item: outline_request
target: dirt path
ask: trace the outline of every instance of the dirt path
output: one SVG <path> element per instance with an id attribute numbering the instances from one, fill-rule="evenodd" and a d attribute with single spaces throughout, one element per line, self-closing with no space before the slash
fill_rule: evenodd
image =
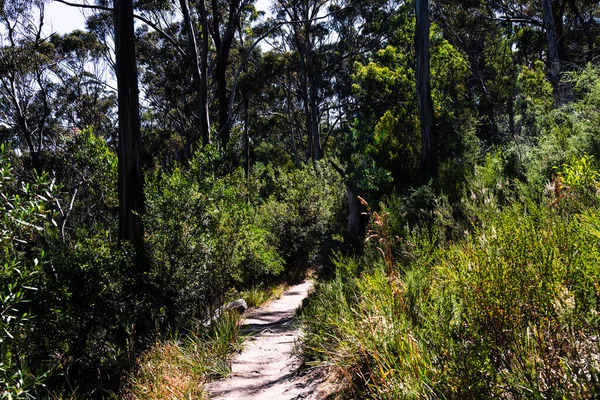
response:
<path id="1" fill-rule="evenodd" d="M 318 399 L 316 389 L 322 379 L 315 374 L 305 374 L 301 376 L 298 372 L 300 360 L 292 354 L 295 345 L 301 334 L 300 328 L 294 318 L 295 312 L 314 284 L 310 281 L 291 287 L 281 298 L 260 309 L 253 311 L 242 324 L 243 333 L 251 335 L 244 344 L 244 350 L 232 359 L 232 373 L 227 379 L 210 383 L 207 388 L 212 399 L 217 400 L 241 399 L 274 400 Z"/>

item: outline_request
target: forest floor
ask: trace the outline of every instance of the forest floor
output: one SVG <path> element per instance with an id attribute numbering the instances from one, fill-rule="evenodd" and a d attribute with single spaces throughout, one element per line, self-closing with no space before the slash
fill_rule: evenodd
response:
<path id="1" fill-rule="evenodd" d="M 319 385 L 325 381 L 326 375 L 322 370 L 299 371 L 302 363 L 295 350 L 301 339 L 302 331 L 299 323 L 295 318 L 296 312 L 314 285 L 311 280 L 291 287 L 278 299 L 258 309 L 252 310 L 241 323 L 242 334 L 247 335 L 242 352 L 233 357 L 231 363 L 232 373 L 225 379 L 210 383 L 207 388 L 211 399 L 218 400 L 240 399 L 251 400 L 295 400 L 299 399 L 312 400 L 320 399 Z"/>

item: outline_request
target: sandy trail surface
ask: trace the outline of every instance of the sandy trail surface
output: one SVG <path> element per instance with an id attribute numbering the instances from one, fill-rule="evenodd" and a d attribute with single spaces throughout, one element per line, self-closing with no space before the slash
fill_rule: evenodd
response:
<path id="1" fill-rule="evenodd" d="M 324 378 L 317 373 L 302 373 L 298 372 L 301 362 L 292 352 L 301 336 L 301 329 L 294 317 L 296 311 L 313 286 L 312 280 L 301 284 L 293 286 L 284 293 L 281 298 L 272 302 L 263 308 L 252 311 L 242 323 L 241 331 L 249 336 L 244 345 L 243 351 L 232 359 L 232 372 L 228 378 L 210 383 L 207 388 L 211 399 L 218 400 L 242 399 L 257 400 L 291 400 L 304 399 L 311 400 L 318 399 L 317 387 Z"/>

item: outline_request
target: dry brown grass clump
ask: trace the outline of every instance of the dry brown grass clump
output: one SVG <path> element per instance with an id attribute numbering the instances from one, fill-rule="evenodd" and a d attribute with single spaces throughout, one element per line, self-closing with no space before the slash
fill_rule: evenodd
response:
<path id="1" fill-rule="evenodd" d="M 132 400 L 175 399 L 207 399 L 208 397 L 203 390 L 203 385 L 205 381 L 204 368 L 194 364 L 198 359 L 179 342 L 159 342 L 141 356 L 138 371 L 130 381 L 125 398 Z"/>

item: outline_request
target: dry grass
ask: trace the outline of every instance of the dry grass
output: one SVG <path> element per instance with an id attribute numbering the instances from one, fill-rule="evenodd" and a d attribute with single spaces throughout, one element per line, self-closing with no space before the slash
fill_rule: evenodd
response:
<path id="1" fill-rule="evenodd" d="M 232 352 L 240 348 L 241 340 L 239 333 L 239 314 L 232 312 L 227 312 L 219 319 L 209 326 L 199 324 L 182 339 L 176 338 L 160 341 L 140 356 L 136 372 L 129 377 L 124 398 L 131 400 L 178 399 L 192 399 L 196 400 L 209 398 L 203 389 L 203 385 L 211 379 L 225 377 L 230 371 L 229 358 Z"/>
<path id="2" fill-rule="evenodd" d="M 204 384 L 213 378 L 226 376 L 229 372 L 228 357 L 231 350 L 239 347 L 239 339 L 238 330 L 239 316 L 234 313 L 227 313 L 210 327 L 199 327 L 182 339 L 174 339 L 159 341 L 151 348 L 142 354 L 138 361 L 138 369 L 130 377 L 123 397 L 128 400 L 189 399 L 208 399 L 208 395 L 203 389 Z M 272 300 L 280 298 L 288 288 L 288 284 L 281 284 L 268 289 L 254 288 L 236 295 L 245 299 L 250 306 L 259 307 Z"/>
<path id="3" fill-rule="evenodd" d="M 247 303 L 249 307 L 260 307 L 273 300 L 280 298 L 283 294 L 289 287 L 288 283 L 283 283 L 278 285 L 265 289 L 259 286 L 252 287 L 251 289 L 238 293 L 234 297 L 238 298 L 243 298 Z"/>
<path id="4" fill-rule="evenodd" d="M 203 390 L 205 379 L 203 368 L 193 365 L 197 358 L 179 342 L 158 342 L 141 357 L 138 373 L 130 381 L 130 385 L 124 398 L 132 400 L 175 399 L 207 399 L 208 397 Z"/>

